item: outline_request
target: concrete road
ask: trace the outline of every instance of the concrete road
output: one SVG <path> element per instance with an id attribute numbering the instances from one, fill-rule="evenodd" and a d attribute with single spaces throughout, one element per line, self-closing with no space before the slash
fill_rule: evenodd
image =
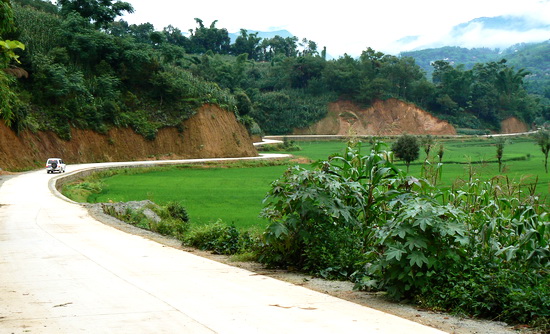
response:
<path id="1" fill-rule="evenodd" d="M 161 245 L 145 238 L 125 233 L 94 220 L 83 207 L 57 197 L 50 191 L 48 184 L 53 176 L 43 170 L 19 175 L 6 181 L 0 188 L 0 333 L 296 333 L 443 333 L 434 329 L 362 306 L 244 270 L 215 262 L 186 252 Z M 106 165 L 67 166 L 69 171 Z"/>

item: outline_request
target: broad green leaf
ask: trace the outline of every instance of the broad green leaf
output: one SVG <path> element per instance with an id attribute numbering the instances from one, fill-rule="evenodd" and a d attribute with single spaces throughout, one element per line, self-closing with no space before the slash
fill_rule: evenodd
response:
<path id="1" fill-rule="evenodd" d="M 393 247 L 391 247 L 385 252 L 386 258 L 387 261 L 394 259 L 398 261 L 400 261 L 404 253 L 405 255 L 406 253 L 404 250 Z"/>
<path id="2" fill-rule="evenodd" d="M 410 260 L 409 263 L 411 266 L 415 265 L 419 267 L 422 267 L 423 264 L 428 264 L 429 262 L 424 253 L 418 252 L 419 251 L 415 251 L 406 257 Z"/>

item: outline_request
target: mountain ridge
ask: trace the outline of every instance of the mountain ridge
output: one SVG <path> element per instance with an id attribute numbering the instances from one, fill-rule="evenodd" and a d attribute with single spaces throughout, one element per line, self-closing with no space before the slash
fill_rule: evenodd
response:
<path id="1" fill-rule="evenodd" d="M 393 46 L 403 52 L 415 51 L 448 46 L 455 46 L 467 48 L 480 48 L 505 49 L 519 43 L 535 43 L 542 42 L 548 39 L 550 35 L 550 22 L 545 22 L 541 20 L 535 20 L 530 17 L 523 15 L 503 15 L 492 17 L 481 17 L 473 19 L 467 22 L 456 25 L 443 35 L 435 38 L 423 35 L 405 36 L 395 41 Z"/>

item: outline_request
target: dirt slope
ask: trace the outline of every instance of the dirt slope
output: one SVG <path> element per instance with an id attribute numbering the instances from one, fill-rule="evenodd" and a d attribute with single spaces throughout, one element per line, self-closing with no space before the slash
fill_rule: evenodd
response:
<path id="1" fill-rule="evenodd" d="M 529 130 L 527 125 L 515 117 L 509 117 L 511 118 L 506 119 L 501 122 L 501 133 L 508 134 L 513 133 L 517 133 L 526 132 Z"/>
<path id="2" fill-rule="evenodd" d="M 360 108 L 359 106 L 349 101 L 338 101 L 329 105 L 329 113 L 325 118 L 309 128 L 303 129 L 297 129 L 294 134 L 342 135 L 399 135 L 404 133 L 413 134 L 450 135 L 456 134 L 455 128 L 447 122 L 439 119 L 412 104 L 407 103 L 396 99 L 390 99 L 385 101 L 377 101 L 371 106 L 365 109 Z"/>
<path id="3" fill-rule="evenodd" d="M 166 128 L 159 130 L 156 140 L 150 142 L 128 128 L 119 128 L 111 129 L 105 136 L 89 130 L 72 129 L 72 140 L 64 141 L 51 132 L 41 132 L 37 133 L 25 132 L 18 136 L 0 121 L 0 168 L 7 170 L 17 170 L 41 167 L 48 157 L 62 157 L 69 164 L 90 162 L 140 160 L 157 158 L 164 159 L 191 158 L 234 157 L 256 156 L 257 152 L 246 130 L 242 124 L 238 123 L 234 114 L 221 109 L 215 106 L 205 105 L 194 116 L 185 122 L 183 133 L 179 133 L 175 128 Z"/>

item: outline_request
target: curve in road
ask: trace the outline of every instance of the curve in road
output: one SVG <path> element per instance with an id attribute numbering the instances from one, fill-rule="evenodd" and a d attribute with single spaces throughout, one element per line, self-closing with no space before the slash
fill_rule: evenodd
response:
<path id="1" fill-rule="evenodd" d="M 333 297 L 238 268 L 229 266 L 160 244 L 139 236 L 128 234 L 94 220 L 82 206 L 62 199 L 52 193 L 47 185 L 56 177 L 41 170 L 18 175 L 4 182 L 0 188 L 0 333 L 305 333 L 442 333 L 441 331 Z M 74 172 L 91 168 L 102 168 L 125 165 L 150 164 L 133 162 L 68 166 Z M 195 160 L 165 162 L 170 163 L 195 162 Z"/>

